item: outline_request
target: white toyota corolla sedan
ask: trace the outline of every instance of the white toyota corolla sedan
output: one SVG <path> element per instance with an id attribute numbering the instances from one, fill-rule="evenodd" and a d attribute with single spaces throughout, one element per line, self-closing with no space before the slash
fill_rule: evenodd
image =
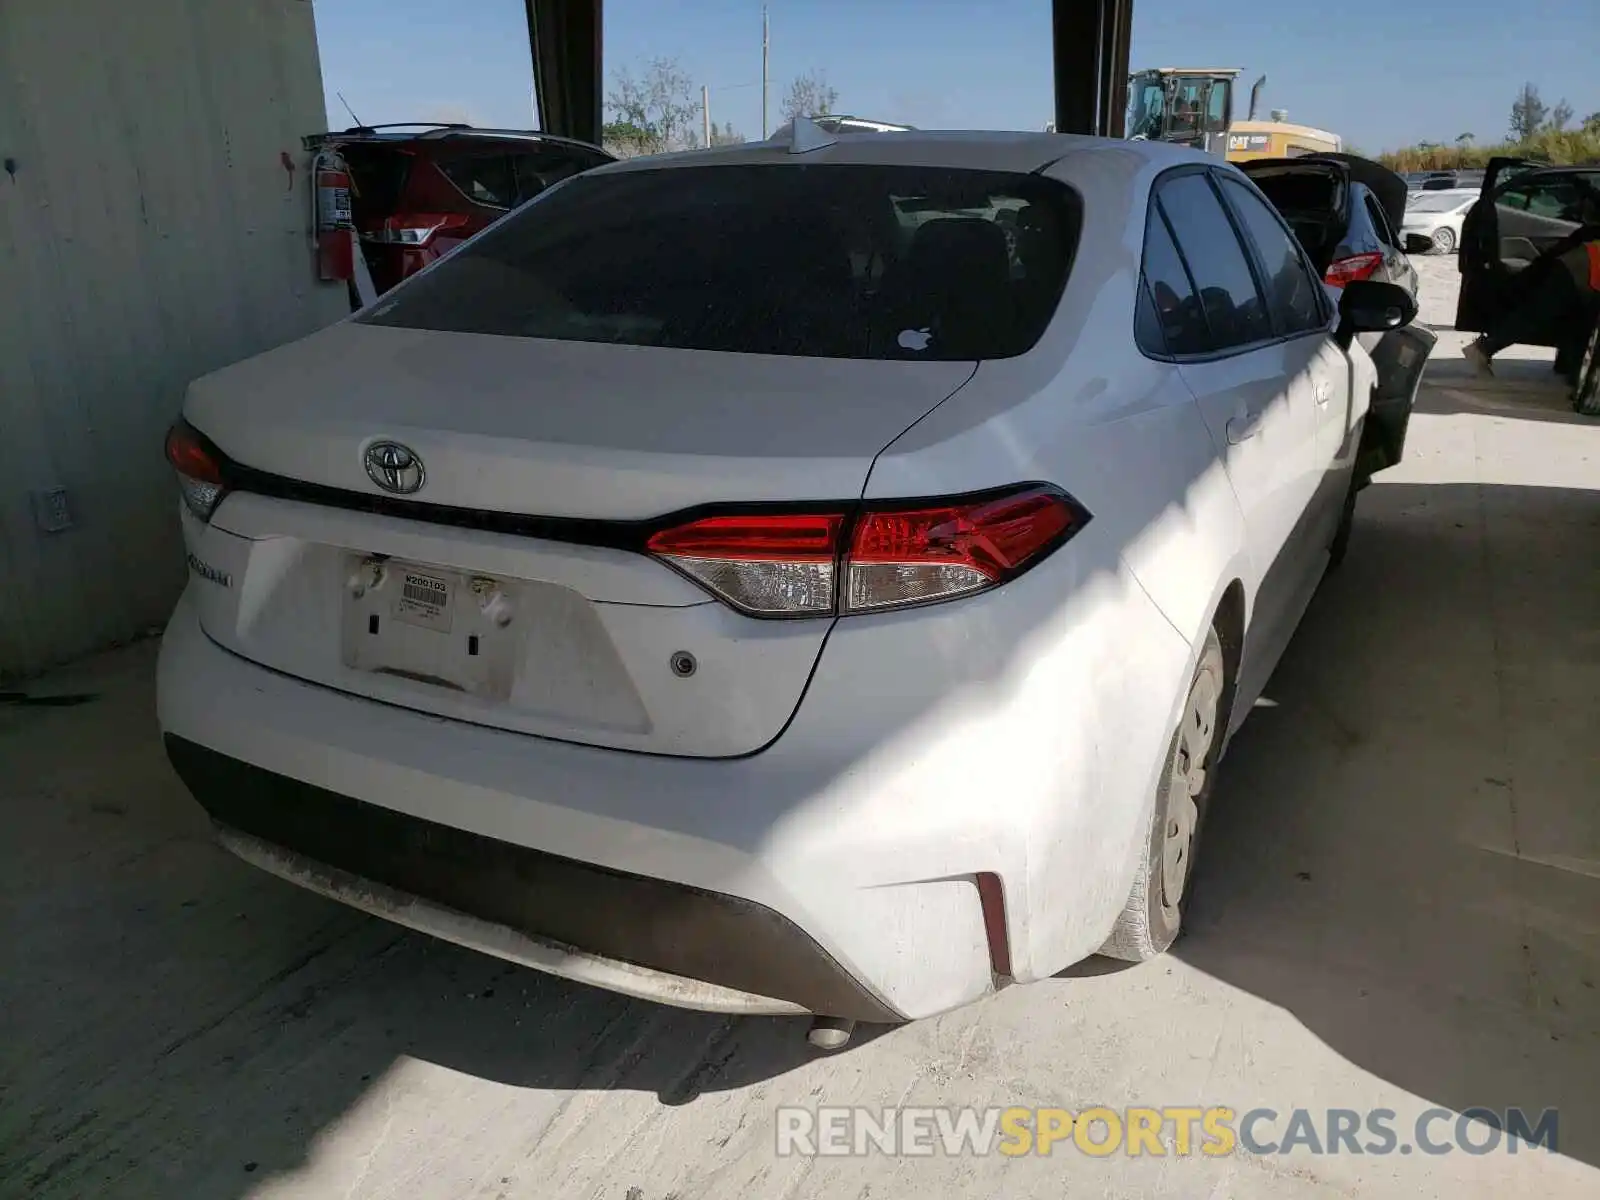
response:
<path id="1" fill-rule="evenodd" d="M 886 1021 L 919 1018 L 1055 972 L 1098 951 L 1136 960 L 1162 953 L 1178 934 L 1216 760 L 1256 699 L 1330 561 L 1342 553 L 1359 485 L 1397 456 L 1429 338 L 1368 352 L 1354 334 L 1405 336 L 1413 301 L 1382 282 L 1325 289 L 1277 213 L 1237 169 L 1178 147 L 1040 134 L 828 134 L 804 124 L 769 143 L 613 164 L 562 183 L 347 321 L 194 382 L 165 449 L 179 481 L 190 580 L 162 644 L 158 708 L 170 759 L 231 850 L 271 872 L 394 921 L 574 980 L 691 1008 Z"/>

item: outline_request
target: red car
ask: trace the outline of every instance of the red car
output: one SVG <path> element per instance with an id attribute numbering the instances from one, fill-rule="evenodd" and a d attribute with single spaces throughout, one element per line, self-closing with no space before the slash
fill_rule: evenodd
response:
<path id="1" fill-rule="evenodd" d="M 592 144 L 535 132 L 480 129 L 464 125 L 407 125 L 360 127 L 308 137 L 308 150 L 335 149 L 349 166 L 352 182 L 352 214 L 376 292 L 382 293 L 556 182 L 614 159 L 612 155 Z"/>

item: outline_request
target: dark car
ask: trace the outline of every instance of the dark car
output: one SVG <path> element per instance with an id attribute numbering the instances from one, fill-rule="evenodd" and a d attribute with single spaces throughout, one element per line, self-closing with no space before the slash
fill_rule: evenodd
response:
<path id="1" fill-rule="evenodd" d="M 1458 258 L 1461 280 L 1456 319 L 1457 330 L 1484 332 L 1520 298 L 1525 282 L 1520 277 L 1540 264 L 1600 235 L 1600 164 L 1554 167 L 1527 160 L 1495 157 L 1488 166 L 1478 202 L 1465 219 Z M 1556 348 L 1556 366 L 1572 384 L 1574 405 L 1579 412 L 1600 416 L 1600 369 L 1595 348 L 1600 341 L 1600 313 L 1591 309 L 1565 314 L 1534 334 L 1530 344 Z"/>
<path id="2" fill-rule="evenodd" d="M 306 138 L 308 150 L 335 149 L 349 166 L 352 182 L 352 215 L 375 290 L 379 295 L 558 181 L 615 159 L 613 155 L 592 144 L 529 131 L 491 130 L 452 124 L 359 127 Z"/>
<path id="3" fill-rule="evenodd" d="M 1376 162 L 1345 154 L 1321 154 L 1289 158 L 1255 160 L 1238 164 L 1284 216 L 1328 285 L 1339 287 L 1356 280 L 1371 279 L 1398 284 L 1415 298 L 1418 290 L 1418 275 L 1404 252 L 1398 231 L 1403 221 L 1407 199 L 1406 179 Z"/>
<path id="4" fill-rule="evenodd" d="M 1416 301 L 1419 275 L 1402 248 L 1399 233 L 1408 200 L 1407 179 L 1374 161 L 1346 154 L 1328 153 L 1289 158 L 1255 160 L 1237 164 L 1279 210 L 1327 285 L 1337 289 L 1357 280 L 1375 280 L 1399 285 Z M 1361 335 L 1361 343 L 1372 357 L 1379 379 L 1369 418 L 1369 435 L 1361 445 L 1365 476 L 1400 461 L 1411 412 L 1424 365 L 1438 337 L 1420 322 L 1380 335 Z"/>

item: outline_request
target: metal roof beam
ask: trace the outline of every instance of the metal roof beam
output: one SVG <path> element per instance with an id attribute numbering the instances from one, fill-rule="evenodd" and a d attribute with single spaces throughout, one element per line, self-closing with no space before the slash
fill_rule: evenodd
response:
<path id="1" fill-rule="evenodd" d="M 599 145 L 602 137 L 603 113 L 602 0 L 525 0 L 535 91 L 541 131 Z"/>
<path id="2" fill-rule="evenodd" d="M 1055 127 L 1058 132 L 1121 137 L 1126 109 L 1129 51 L 1133 0 L 1052 0 L 1052 17 L 1055 95 Z"/>

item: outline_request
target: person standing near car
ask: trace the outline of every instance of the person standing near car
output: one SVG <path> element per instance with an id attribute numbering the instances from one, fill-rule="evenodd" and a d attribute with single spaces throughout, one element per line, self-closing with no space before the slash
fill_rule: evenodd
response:
<path id="1" fill-rule="evenodd" d="M 1579 316 L 1592 316 L 1600 306 L 1600 210 L 1592 202 L 1577 233 L 1578 240 L 1564 252 L 1538 261 L 1519 282 L 1524 292 L 1522 302 L 1510 308 L 1463 350 L 1463 355 L 1480 376 L 1493 377 L 1492 357 L 1510 345 L 1539 338 L 1544 331 L 1574 323 Z"/>

